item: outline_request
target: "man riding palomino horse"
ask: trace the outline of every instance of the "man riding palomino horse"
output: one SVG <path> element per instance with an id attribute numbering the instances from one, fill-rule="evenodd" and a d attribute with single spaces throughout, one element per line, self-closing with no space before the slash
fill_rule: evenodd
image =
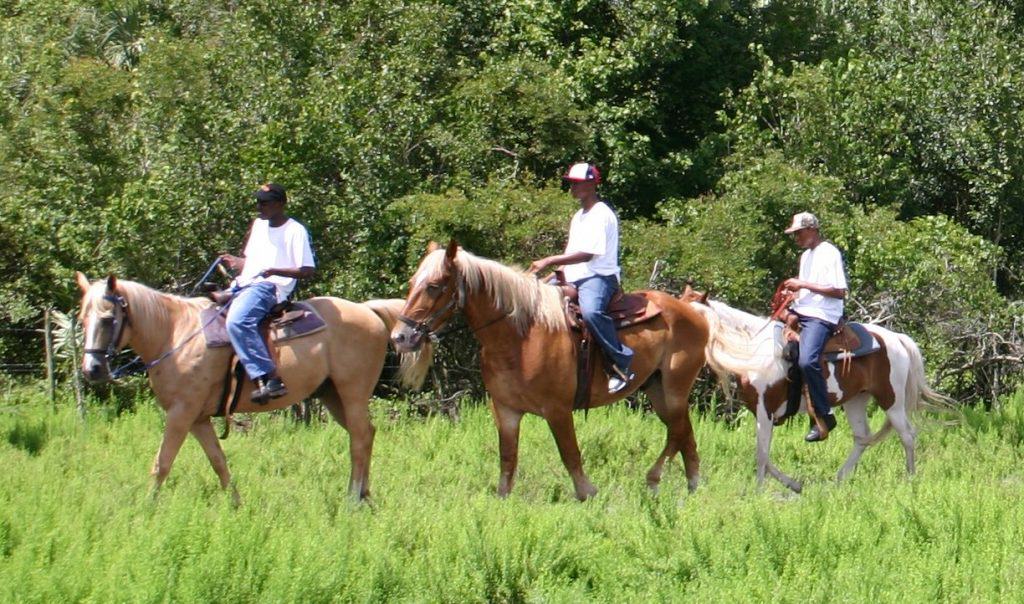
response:
<path id="1" fill-rule="evenodd" d="M 286 189 L 277 183 L 268 182 L 254 192 L 259 215 L 251 224 L 244 243 L 242 257 L 224 253 L 219 258 L 233 270 L 242 272 L 232 283 L 230 305 L 226 318 L 226 325 L 231 342 L 240 362 L 256 386 L 251 399 L 261 405 L 287 394 L 287 388 L 278 374 L 276 365 L 259 330 L 259 325 L 271 312 L 275 306 L 288 300 L 295 288 L 298 279 L 307 279 L 314 275 L 315 264 L 307 230 L 302 224 L 286 215 L 284 210 L 287 199 Z"/>
<path id="2" fill-rule="evenodd" d="M 797 408 L 803 382 L 807 384 L 810 400 L 818 422 L 812 417 L 810 430 L 804 439 L 808 442 L 824 441 L 837 424 L 829 401 L 826 381 L 821 370 L 821 357 L 827 341 L 835 331 L 844 314 L 844 299 L 847 293 L 847 284 L 842 254 L 834 245 L 822 238 L 818 218 L 809 212 L 802 212 L 793 216 L 792 224 L 785 230 L 804 251 L 801 256 L 798 277 L 787 279 L 782 285 L 782 289 L 794 293 L 795 299 L 790 307 L 787 322 L 792 328 L 798 323 L 800 328 L 798 372 L 792 372 L 789 390 L 790 408 Z"/>
<path id="3" fill-rule="evenodd" d="M 613 320 L 606 311 L 608 304 L 620 286 L 620 268 L 618 262 L 619 232 L 617 218 L 614 212 L 597 194 L 597 186 L 602 180 L 597 166 L 587 163 L 575 163 L 563 177 L 570 185 L 570 193 L 581 205 L 571 220 L 568 240 L 563 254 L 543 258 L 530 264 L 529 272 L 534 273 L 562 264 L 566 282 L 577 287 L 580 308 L 583 318 L 612 365 L 612 374 L 607 382 L 610 395 L 622 391 L 635 376 L 629 370 L 635 352 L 619 340 Z"/>

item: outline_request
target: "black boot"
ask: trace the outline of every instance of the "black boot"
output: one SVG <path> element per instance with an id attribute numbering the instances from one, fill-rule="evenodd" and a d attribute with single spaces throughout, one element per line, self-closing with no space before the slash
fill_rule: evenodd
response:
<path id="1" fill-rule="evenodd" d="M 837 423 L 834 414 L 826 414 L 820 418 L 825 427 L 825 431 L 822 431 L 812 417 L 811 421 L 811 428 L 809 432 L 805 437 L 805 442 L 819 442 L 827 439 L 829 432 L 835 428 Z"/>
<path id="2" fill-rule="evenodd" d="M 268 379 L 260 378 L 256 380 L 257 387 L 251 397 L 253 402 L 262 405 L 267 404 L 269 400 L 279 398 L 286 395 L 288 392 L 281 378 L 277 377 L 272 377 Z"/>

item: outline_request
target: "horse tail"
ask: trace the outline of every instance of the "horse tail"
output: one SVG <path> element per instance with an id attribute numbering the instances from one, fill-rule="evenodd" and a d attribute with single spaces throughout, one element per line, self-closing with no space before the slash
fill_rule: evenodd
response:
<path id="1" fill-rule="evenodd" d="M 420 350 L 412 353 L 400 353 L 399 381 L 405 387 L 416 391 L 421 387 L 433 362 L 434 349 L 431 341 L 426 341 Z M 405 304 L 405 299 L 372 299 L 362 303 L 380 317 L 389 333 L 393 329 Z"/>
<path id="2" fill-rule="evenodd" d="M 908 412 L 916 411 L 922 408 L 931 411 L 948 410 L 956 401 L 932 389 L 928 383 L 923 362 L 923 357 L 917 344 L 906 334 L 896 334 L 907 351 L 910 358 L 910 364 L 907 389 Z"/>

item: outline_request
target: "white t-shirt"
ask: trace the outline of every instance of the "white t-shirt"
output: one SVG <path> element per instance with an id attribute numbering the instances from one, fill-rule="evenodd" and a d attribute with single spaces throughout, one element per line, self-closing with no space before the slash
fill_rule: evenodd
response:
<path id="1" fill-rule="evenodd" d="M 564 253 L 583 252 L 593 254 L 593 258 L 589 262 L 565 265 L 563 269 L 567 281 L 571 283 L 596 275 L 612 275 L 619 276 L 618 253 L 619 236 L 617 216 L 604 202 L 598 201 L 585 213 L 582 208 L 576 212 L 571 221 L 568 241 Z"/>
<path id="2" fill-rule="evenodd" d="M 848 289 L 841 252 L 828 241 L 822 241 L 815 248 L 805 250 L 801 256 L 799 274 L 798 278 L 816 284 L 842 289 Z M 834 324 L 838 323 L 843 314 L 844 304 L 843 299 L 829 297 L 801 288 L 792 309 L 800 315 L 818 318 Z"/>
<path id="3" fill-rule="evenodd" d="M 265 270 L 272 268 L 300 268 L 304 266 L 315 266 L 308 233 L 302 224 L 290 218 L 280 227 L 270 227 L 269 221 L 257 218 L 253 221 L 244 252 L 245 262 L 242 272 L 234 282 L 240 287 L 267 280 L 276 286 L 278 303 L 285 300 L 295 287 L 296 279 L 276 275 L 268 277 L 258 276 Z"/>

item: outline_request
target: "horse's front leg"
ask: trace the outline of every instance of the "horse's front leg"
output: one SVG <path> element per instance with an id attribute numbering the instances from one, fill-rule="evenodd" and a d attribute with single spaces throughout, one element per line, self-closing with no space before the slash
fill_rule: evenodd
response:
<path id="1" fill-rule="evenodd" d="M 225 455 L 221 447 L 209 417 L 192 424 L 191 433 L 200 443 L 211 465 L 218 476 L 222 488 L 227 490 L 230 486 L 233 504 L 237 507 L 241 502 L 238 490 L 232 482 Z"/>
<path id="2" fill-rule="evenodd" d="M 763 400 L 758 400 L 756 407 L 756 482 L 758 489 L 762 488 L 766 474 L 767 468 L 770 463 L 770 450 L 773 433 L 774 424 L 768 414 Z"/>
<path id="3" fill-rule="evenodd" d="M 498 434 L 499 441 L 500 471 L 497 492 L 498 497 L 504 498 L 509 495 L 513 487 L 518 460 L 518 446 L 520 426 L 523 412 L 493 401 L 492 411 Z"/>
<path id="4" fill-rule="evenodd" d="M 800 493 L 802 489 L 802 484 L 780 471 L 770 460 L 770 450 L 774 427 L 774 423 L 768 415 L 762 400 L 756 405 L 757 431 L 757 449 L 756 453 L 757 463 L 756 467 L 757 473 L 757 488 L 762 489 L 766 474 L 775 478 L 784 485 L 795 492 Z"/>
<path id="5" fill-rule="evenodd" d="M 184 413 L 177 410 L 177 407 L 167 412 L 166 423 L 163 439 L 157 454 L 152 471 L 154 482 L 151 494 L 155 497 L 169 474 L 175 458 L 192 424 L 191 418 L 186 418 Z"/>
<path id="6" fill-rule="evenodd" d="M 554 436 L 561 458 L 573 481 L 577 500 L 584 501 L 596 495 L 597 491 L 583 470 L 581 456 L 575 432 L 571 409 L 559 409 L 552 411 L 545 417 Z"/>

